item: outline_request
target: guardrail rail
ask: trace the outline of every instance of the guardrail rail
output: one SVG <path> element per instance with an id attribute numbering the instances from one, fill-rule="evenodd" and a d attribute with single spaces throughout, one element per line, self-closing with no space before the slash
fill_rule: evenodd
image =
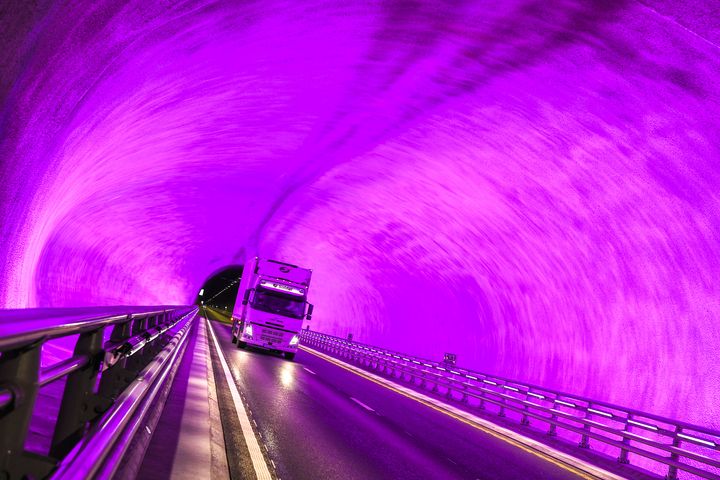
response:
<path id="1" fill-rule="evenodd" d="M 197 307 L 130 307 L 122 309 L 112 308 L 112 313 L 49 317 L 12 319 L 12 312 L 5 311 L 0 327 L 0 479 L 44 478 L 54 474 L 63 479 L 89 477 L 102 468 L 111 472 L 115 467 L 103 467 L 113 447 L 119 442 L 131 417 L 159 386 L 158 380 L 164 380 L 186 336 Z M 65 382 L 48 454 L 43 455 L 26 450 L 26 442 L 39 388 L 64 378 Z M 71 341 L 76 336 L 72 357 L 41 368 L 42 345 L 51 340 L 68 337 Z M 89 437 L 97 449 L 91 451 L 88 447 Z M 77 462 L 81 450 L 83 461 Z"/>
<path id="2" fill-rule="evenodd" d="M 700 478 L 720 480 L 720 432 L 700 426 L 621 406 L 502 377 L 457 367 L 309 330 L 303 330 L 301 337 L 302 344 L 361 367 L 410 384 L 417 388 L 445 396 L 449 400 L 460 402 L 485 411 L 491 405 L 499 417 L 505 417 L 508 411 L 515 413 L 521 425 L 529 426 L 532 419 L 546 425 L 546 435 L 556 436 L 559 429 L 579 434 L 579 448 L 591 448 L 591 440 L 614 447 L 620 452 L 617 461 L 622 464 L 630 464 L 630 453 L 644 457 L 661 469 L 666 467 L 666 480 L 678 480 L 678 472 L 683 471 Z"/>

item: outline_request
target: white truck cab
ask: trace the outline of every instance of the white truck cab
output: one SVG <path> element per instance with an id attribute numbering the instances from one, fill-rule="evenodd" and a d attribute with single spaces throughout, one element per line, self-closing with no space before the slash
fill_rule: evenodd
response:
<path id="1" fill-rule="evenodd" d="M 286 359 L 292 360 L 297 350 L 300 333 L 304 319 L 311 320 L 313 305 L 308 302 L 308 293 L 312 271 L 289 263 L 255 257 L 244 266 L 232 319 L 232 341 L 242 348 L 250 346 L 283 353 Z"/>

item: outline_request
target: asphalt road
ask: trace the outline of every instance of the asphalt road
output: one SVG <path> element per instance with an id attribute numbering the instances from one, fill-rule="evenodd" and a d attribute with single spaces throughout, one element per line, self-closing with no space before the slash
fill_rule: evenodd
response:
<path id="1" fill-rule="evenodd" d="M 433 409 L 358 376 L 307 352 L 299 351 L 294 363 L 259 351 L 241 350 L 231 343 L 229 326 L 216 322 L 212 323 L 239 389 L 243 392 L 261 439 L 281 479 L 484 479 L 578 479 L 575 474 Z"/>

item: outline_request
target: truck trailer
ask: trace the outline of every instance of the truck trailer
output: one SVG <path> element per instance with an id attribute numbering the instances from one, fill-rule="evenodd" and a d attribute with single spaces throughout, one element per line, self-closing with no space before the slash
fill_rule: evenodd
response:
<path id="1" fill-rule="evenodd" d="M 311 320 L 313 305 L 308 302 L 308 291 L 313 270 L 280 261 L 256 257 L 245 263 L 232 317 L 232 340 L 239 348 L 254 347 L 281 353 L 289 360 L 294 359 L 298 347 L 300 333 L 304 319 Z"/>

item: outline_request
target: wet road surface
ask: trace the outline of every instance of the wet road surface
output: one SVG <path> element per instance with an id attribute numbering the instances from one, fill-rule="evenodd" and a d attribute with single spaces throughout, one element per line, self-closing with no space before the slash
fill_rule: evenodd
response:
<path id="1" fill-rule="evenodd" d="M 260 436 L 279 478 L 288 479 L 575 479 L 580 477 L 560 467 L 413 400 L 374 383 L 305 351 L 299 351 L 294 363 L 261 351 L 241 350 L 231 343 L 229 326 L 216 322 L 211 322 L 226 357 L 234 378 L 245 399 Z"/>

